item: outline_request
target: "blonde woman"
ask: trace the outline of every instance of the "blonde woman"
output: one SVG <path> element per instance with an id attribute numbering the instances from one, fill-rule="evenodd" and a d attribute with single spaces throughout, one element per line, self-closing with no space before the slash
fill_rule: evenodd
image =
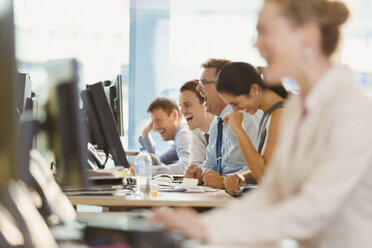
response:
<path id="1" fill-rule="evenodd" d="M 283 77 L 293 77 L 300 86 L 299 95 L 290 98 L 281 124 L 279 137 L 273 157 L 259 188 L 239 201 L 226 208 L 199 215 L 189 209 L 181 209 L 170 215 L 162 211 L 156 212 L 153 219 L 162 220 L 165 228 L 180 230 L 191 238 L 197 238 L 210 245 L 255 247 L 262 246 L 276 246 L 285 238 L 296 239 L 303 247 L 372 248 L 372 239 L 370 233 L 372 226 L 372 148 L 372 104 L 370 99 L 355 86 L 352 73 L 347 67 L 333 64 L 330 58 L 336 49 L 340 36 L 340 27 L 348 17 L 349 13 L 343 2 L 326 0 L 266 0 L 260 12 L 257 26 L 258 38 L 256 45 L 268 64 L 265 73 L 265 78 L 268 83 L 277 81 Z"/>

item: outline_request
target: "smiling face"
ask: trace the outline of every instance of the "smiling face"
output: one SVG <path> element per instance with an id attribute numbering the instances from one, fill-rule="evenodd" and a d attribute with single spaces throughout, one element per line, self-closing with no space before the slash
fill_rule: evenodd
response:
<path id="1" fill-rule="evenodd" d="M 162 137 L 164 141 L 174 140 L 175 129 L 176 130 L 178 124 L 177 119 L 178 121 L 178 115 L 176 110 L 173 110 L 169 115 L 161 108 L 156 108 L 150 113 L 151 119 L 153 123 L 153 130 L 159 133 Z"/>
<path id="2" fill-rule="evenodd" d="M 219 95 L 218 95 L 215 84 L 206 84 L 204 87 L 198 86 L 197 89 L 200 93 L 205 99 L 204 105 L 205 105 L 206 112 L 208 112 L 218 117 L 226 105 Z M 205 68 L 201 76 L 201 81 L 215 81 L 216 79 L 216 69 L 214 68 Z"/>
<path id="3" fill-rule="evenodd" d="M 249 94 L 245 95 L 234 96 L 234 95 L 227 93 L 219 93 L 221 97 L 224 101 L 227 104 L 231 105 L 232 108 L 236 111 L 241 110 L 248 113 L 254 115 L 252 114 L 256 113 L 259 108 L 260 104 L 260 100 L 259 96 L 254 93 L 257 91 L 251 90 Z"/>
<path id="4" fill-rule="evenodd" d="M 206 117 L 205 109 L 204 105 L 200 102 L 199 98 L 195 95 L 195 93 L 189 90 L 186 90 L 181 92 L 179 99 L 179 101 L 181 109 L 181 113 L 184 117 L 186 120 L 190 130 L 193 130 L 197 128 L 200 128 L 204 122 Z"/>
<path id="5" fill-rule="evenodd" d="M 260 12 L 257 27 L 258 37 L 256 45 L 261 55 L 267 62 L 267 67 L 265 71 L 265 79 L 268 84 L 278 84 L 282 78 L 287 77 L 296 78 L 296 73 L 301 66 L 303 66 L 302 61 L 304 61 L 303 54 L 305 47 L 303 40 L 304 36 L 303 30 L 291 23 L 289 19 L 285 18 L 279 5 L 272 1 L 266 1 L 261 11 Z"/>

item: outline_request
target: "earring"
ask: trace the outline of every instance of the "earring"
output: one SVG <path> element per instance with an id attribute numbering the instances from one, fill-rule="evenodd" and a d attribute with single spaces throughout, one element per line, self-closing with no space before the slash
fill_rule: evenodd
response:
<path id="1" fill-rule="evenodd" d="M 313 55 L 313 49 L 311 47 L 307 47 L 303 50 L 303 54 L 306 59 L 310 59 Z"/>

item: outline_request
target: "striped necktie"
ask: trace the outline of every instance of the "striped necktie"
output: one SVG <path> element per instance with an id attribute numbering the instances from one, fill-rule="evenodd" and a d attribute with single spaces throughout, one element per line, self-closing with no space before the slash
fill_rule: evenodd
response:
<path id="1" fill-rule="evenodd" d="M 221 117 L 218 117 L 217 132 L 216 150 L 217 158 L 216 157 L 217 163 L 217 173 L 221 175 L 222 173 L 221 166 L 222 160 L 222 156 L 221 151 L 222 143 L 223 125 L 223 121 Z"/>

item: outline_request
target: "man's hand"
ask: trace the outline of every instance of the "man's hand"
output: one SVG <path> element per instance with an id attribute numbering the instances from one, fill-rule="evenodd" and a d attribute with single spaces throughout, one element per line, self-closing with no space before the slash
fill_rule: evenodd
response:
<path id="1" fill-rule="evenodd" d="M 213 170 L 206 170 L 203 175 L 203 180 L 206 185 L 209 186 L 213 188 L 224 189 L 225 187 L 223 182 L 224 180 L 224 178 L 215 171 Z"/>
<path id="2" fill-rule="evenodd" d="M 240 188 L 245 182 L 245 178 L 241 175 L 237 173 L 230 175 L 224 180 L 224 184 L 227 192 L 233 195 L 237 194 L 240 189 Z"/>
<path id="3" fill-rule="evenodd" d="M 135 165 L 132 163 L 130 163 L 129 166 L 129 170 L 131 174 L 131 176 L 135 176 L 136 175 L 135 171 L 136 171 Z"/>
<path id="4" fill-rule="evenodd" d="M 150 123 L 146 126 L 145 127 L 142 132 L 142 136 L 143 138 L 148 136 L 148 135 L 153 128 L 153 123 L 151 120 Z"/>
<path id="5" fill-rule="evenodd" d="M 202 172 L 201 168 L 200 168 L 195 164 L 190 164 L 185 173 L 184 177 L 187 178 L 193 178 L 198 179 L 198 184 L 202 184 Z"/>

